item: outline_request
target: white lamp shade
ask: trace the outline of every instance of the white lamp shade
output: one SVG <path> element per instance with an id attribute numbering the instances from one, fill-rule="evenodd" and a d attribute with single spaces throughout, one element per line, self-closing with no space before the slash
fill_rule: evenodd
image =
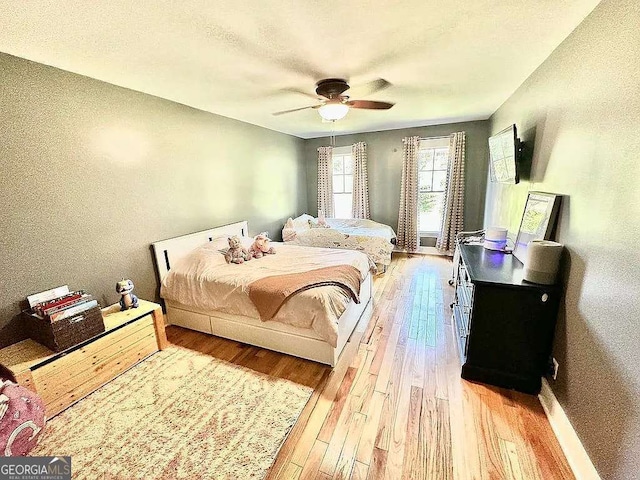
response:
<path id="1" fill-rule="evenodd" d="M 347 105 L 340 103 L 329 103 L 319 107 L 318 111 L 321 117 L 326 120 L 332 121 L 341 119 L 345 117 L 349 110 L 349 108 Z"/>

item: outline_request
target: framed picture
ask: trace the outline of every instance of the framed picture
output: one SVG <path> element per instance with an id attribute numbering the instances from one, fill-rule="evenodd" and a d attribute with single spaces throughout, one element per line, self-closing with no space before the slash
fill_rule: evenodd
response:
<path id="1" fill-rule="evenodd" d="M 513 253 L 523 264 L 525 262 L 528 244 L 533 240 L 549 240 L 555 226 L 562 196 L 554 194 L 541 192 L 529 192 L 525 206 Z"/>

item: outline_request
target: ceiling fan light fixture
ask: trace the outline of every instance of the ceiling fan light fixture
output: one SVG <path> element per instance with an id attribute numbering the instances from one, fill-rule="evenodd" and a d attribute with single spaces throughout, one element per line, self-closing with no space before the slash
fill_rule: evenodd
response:
<path id="1" fill-rule="evenodd" d="M 318 111 L 321 117 L 325 120 L 330 121 L 334 121 L 339 120 L 345 117 L 349 110 L 349 106 L 341 103 L 328 103 L 319 107 Z"/>

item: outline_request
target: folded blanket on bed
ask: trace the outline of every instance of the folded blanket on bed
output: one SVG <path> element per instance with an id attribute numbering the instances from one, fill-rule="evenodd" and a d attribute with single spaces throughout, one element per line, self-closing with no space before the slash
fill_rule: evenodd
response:
<path id="1" fill-rule="evenodd" d="M 356 303 L 360 303 L 359 298 L 360 286 L 362 281 L 360 271 L 351 265 L 338 265 L 311 270 L 306 272 L 271 276 L 262 278 L 253 282 L 248 285 L 249 296 L 259 313 L 262 321 L 272 320 L 284 303 L 294 294 L 317 287 L 334 285 L 342 288 Z"/>

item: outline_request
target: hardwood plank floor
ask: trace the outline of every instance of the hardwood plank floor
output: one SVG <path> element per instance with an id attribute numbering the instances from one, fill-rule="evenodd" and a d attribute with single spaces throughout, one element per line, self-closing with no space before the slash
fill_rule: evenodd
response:
<path id="1" fill-rule="evenodd" d="M 167 327 L 169 341 L 258 371 L 313 387 L 315 392 L 283 446 L 268 475 L 268 479 L 402 479 L 511 479 L 542 480 L 574 478 L 537 398 L 516 392 L 468 382 L 460 378 L 460 366 L 449 306 L 454 291 L 447 284 L 452 268 L 451 262 L 441 257 L 396 255 L 386 274 L 374 281 L 374 310 L 370 325 L 353 334 L 334 370 L 319 364 L 177 327 Z"/>

